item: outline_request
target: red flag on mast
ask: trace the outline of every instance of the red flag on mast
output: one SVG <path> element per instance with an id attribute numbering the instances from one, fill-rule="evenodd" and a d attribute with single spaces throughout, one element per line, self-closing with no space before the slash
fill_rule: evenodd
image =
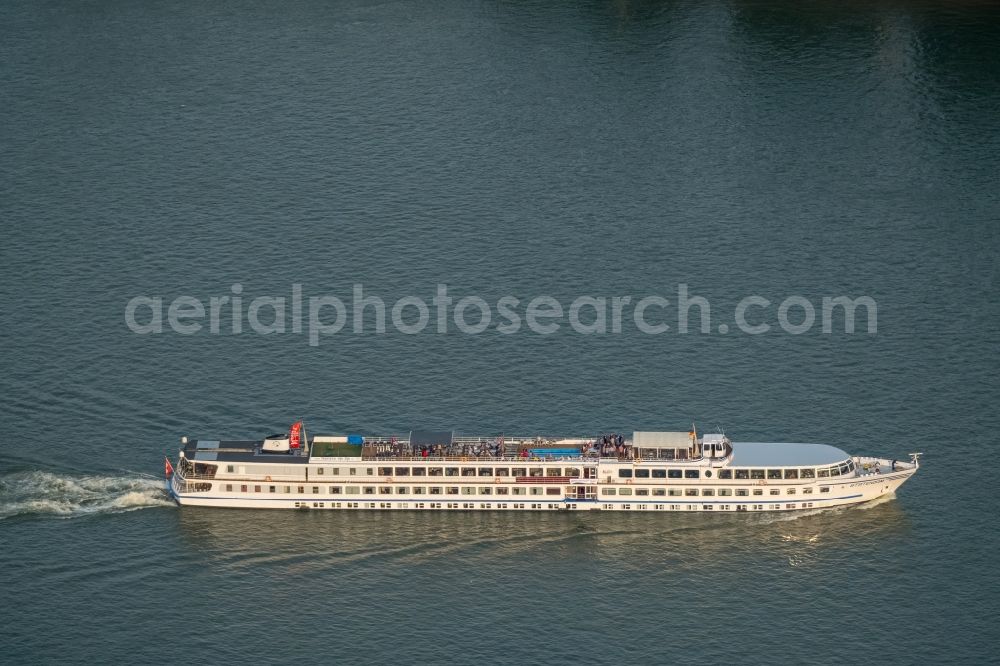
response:
<path id="1" fill-rule="evenodd" d="M 289 435 L 289 448 L 293 449 L 297 449 L 301 447 L 301 434 L 302 422 L 299 421 L 294 423 L 291 427 Z"/>
<path id="2" fill-rule="evenodd" d="M 170 461 L 169 458 L 165 457 L 165 475 L 169 480 L 173 474 L 174 470 Z"/>

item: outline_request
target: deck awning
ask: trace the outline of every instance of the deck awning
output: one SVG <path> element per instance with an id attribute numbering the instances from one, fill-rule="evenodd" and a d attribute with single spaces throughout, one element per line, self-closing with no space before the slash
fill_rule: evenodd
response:
<path id="1" fill-rule="evenodd" d="M 409 440 L 411 446 L 434 446 L 439 445 L 450 446 L 454 438 L 454 431 L 411 430 Z"/>
<path id="2" fill-rule="evenodd" d="M 218 459 L 218 449 L 220 445 L 220 441 L 198 440 L 196 444 L 196 451 L 194 456 L 194 460 L 199 461 L 214 461 Z"/>
<path id="3" fill-rule="evenodd" d="M 692 443 L 692 439 L 688 432 L 639 431 L 633 433 L 632 443 L 634 447 L 642 449 L 687 449 L 691 447 Z"/>

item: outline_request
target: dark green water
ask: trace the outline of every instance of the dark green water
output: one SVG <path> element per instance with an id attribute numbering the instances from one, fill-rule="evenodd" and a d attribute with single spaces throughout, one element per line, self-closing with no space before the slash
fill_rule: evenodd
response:
<path id="1" fill-rule="evenodd" d="M 965 663 L 997 660 L 996 488 L 1000 221 L 1000 10 L 989 3 L 549 2 L 251 3 L 6 2 L 0 8 L 0 422 L 0 644 L 3 662 L 140 662 L 775 663 Z M 387 431 L 427 425 L 473 432 L 571 433 L 723 426 L 737 440 L 820 441 L 876 456 L 925 451 L 925 466 L 894 498 L 865 508 L 793 516 L 292 513 L 180 510 L 166 502 L 155 478 L 180 435 L 247 438 L 281 430 L 299 417 L 314 431 Z M 672 331 L 648 336 L 626 322 L 621 333 L 582 336 L 564 323 L 556 334 L 373 333 L 328 335 L 311 347 L 305 334 L 212 333 L 135 335 L 125 325 L 125 304 L 134 296 L 226 296 L 236 282 L 247 295 L 332 294 L 349 301 L 355 282 L 391 303 L 410 294 L 429 300 L 441 282 L 457 297 L 552 296 L 567 306 L 577 296 L 675 296 L 680 282 L 712 303 L 710 333 Z M 877 302 L 877 331 L 785 333 L 777 326 L 777 304 L 788 297 L 870 296 Z M 733 324 L 736 303 L 752 294 L 774 303 L 752 317 L 773 325 L 766 335 L 745 335 Z"/>

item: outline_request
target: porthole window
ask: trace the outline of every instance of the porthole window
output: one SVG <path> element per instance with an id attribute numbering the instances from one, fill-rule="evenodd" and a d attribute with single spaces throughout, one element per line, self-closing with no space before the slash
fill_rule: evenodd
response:
<path id="1" fill-rule="evenodd" d="M 708 478 L 709 478 L 712 476 L 712 472 L 709 470 L 708 469 L 705 473 L 705 477 Z"/>

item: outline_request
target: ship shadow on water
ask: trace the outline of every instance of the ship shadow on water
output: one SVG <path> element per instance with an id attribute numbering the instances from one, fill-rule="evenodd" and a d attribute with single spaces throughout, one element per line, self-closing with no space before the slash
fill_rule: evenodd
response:
<path id="1" fill-rule="evenodd" d="M 911 528 L 908 516 L 899 503 L 890 498 L 847 508 L 772 514 L 746 514 L 578 512 L 541 512 L 295 511 L 223 510 L 186 507 L 178 513 L 178 537 L 195 558 L 235 572 L 313 573 L 331 568 L 432 566 L 440 561 L 475 563 L 478 568 L 511 561 L 552 559 L 619 571 L 683 570 L 703 566 L 706 560 L 722 566 L 748 556 L 770 556 L 791 566 L 804 566 L 831 553 L 905 536 Z"/>

